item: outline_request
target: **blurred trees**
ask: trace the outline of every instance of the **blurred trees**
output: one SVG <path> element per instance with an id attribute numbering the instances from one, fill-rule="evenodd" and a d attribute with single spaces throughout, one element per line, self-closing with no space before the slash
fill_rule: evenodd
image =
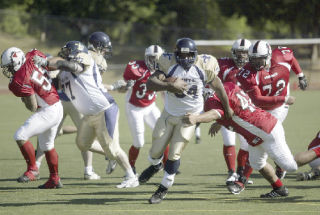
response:
<path id="1" fill-rule="evenodd" d="M 244 0 L 137 0 L 33 0 L 1 0 L 0 9 L 11 12 L 19 13 L 19 17 L 8 18 L 9 14 L 1 13 L 0 20 L 0 31 L 18 34 L 40 34 L 39 28 L 50 36 L 51 30 L 56 40 L 61 36 L 56 32 L 63 31 L 63 38 L 75 38 L 75 29 L 84 41 L 88 32 L 99 30 L 107 31 L 118 44 L 128 43 L 141 44 L 160 42 L 171 45 L 178 37 L 187 36 L 197 39 L 233 39 L 241 37 L 254 38 L 280 38 L 319 37 L 320 31 L 320 1 L 316 0 L 303 1 L 299 0 L 278 0 L 266 1 Z M 65 30 L 58 27 L 63 24 Z"/>

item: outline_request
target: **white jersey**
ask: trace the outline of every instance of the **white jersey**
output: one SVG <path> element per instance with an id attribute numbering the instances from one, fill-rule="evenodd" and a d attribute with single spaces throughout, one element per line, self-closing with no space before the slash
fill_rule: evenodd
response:
<path id="1" fill-rule="evenodd" d="M 196 113 L 200 113 L 203 109 L 203 90 L 206 83 L 212 81 L 216 77 L 219 72 L 219 66 L 216 58 L 210 55 L 198 55 L 196 59 L 195 64 L 191 67 L 189 71 L 187 72 L 180 66 L 176 63 L 173 53 L 165 53 L 158 58 L 160 59 L 156 59 L 157 69 L 165 73 L 167 77 L 179 77 L 185 81 L 188 84 L 186 92 L 183 94 L 176 94 L 168 92 L 165 92 L 165 110 L 170 114 L 176 116 L 181 116 L 189 112 Z"/>
<path id="2" fill-rule="evenodd" d="M 64 92 L 68 97 L 79 112 L 85 115 L 95 115 L 109 108 L 114 101 L 112 97 L 108 94 L 102 83 L 102 79 L 96 64 L 93 59 L 90 55 L 83 53 L 79 53 L 77 58 L 84 66 L 84 70 L 81 74 L 77 75 L 70 72 L 62 71 L 59 77 L 61 81 L 62 88 Z"/>
<path id="3" fill-rule="evenodd" d="M 179 77 L 187 83 L 187 90 L 182 94 L 173 93 L 166 91 L 165 94 L 165 110 L 170 114 L 174 116 L 182 116 L 188 112 L 193 113 L 200 113 L 203 109 L 203 90 L 205 83 L 207 79 L 207 76 L 204 71 L 200 69 L 194 65 L 187 71 L 177 64 L 176 64 L 168 69 L 167 77 Z"/>

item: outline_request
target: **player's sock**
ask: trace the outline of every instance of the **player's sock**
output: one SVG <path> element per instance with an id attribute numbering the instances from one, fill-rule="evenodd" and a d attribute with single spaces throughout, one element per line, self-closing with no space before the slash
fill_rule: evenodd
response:
<path id="1" fill-rule="evenodd" d="M 274 189 L 282 187 L 283 185 L 282 181 L 279 179 L 277 181 L 271 184 L 271 185 L 273 188 Z"/>
<path id="2" fill-rule="evenodd" d="M 56 148 L 54 148 L 49 151 L 46 151 L 45 154 L 49 170 L 51 179 L 55 179 L 59 177 L 58 174 L 58 155 L 55 149 Z"/>
<path id="3" fill-rule="evenodd" d="M 174 173 L 175 174 L 170 174 L 166 171 L 164 171 L 164 175 L 161 183 L 164 187 L 168 188 L 172 187 L 173 183 L 174 183 L 174 179 L 176 174 Z"/>
<path id="4" fill-rule="evenodd" d="M 28 141 L 23 144 L 23 145 L 19 147 L 21 152 L 23 156 L 26 161 L 28 167 L 28 171 L 29 169 L 34 170 L 38 170 L 37 165 L 36 167 L 35 156 L 35 151 L 33 146 L 30 141 Z"/>
<path id="5" fill-rule="evenodd" d="M 248 151 L 247 151 L 240 149 L 239 149 L 237 157 L 237 162 L 238 168 L 241 167 L 244 169 L 246 165 L 248 158 L 249 154 Z"/>
<path id="6" fill-rule="evenodd" d="M 319 156 L 320 158 L 320 146 L 312 149 L 316 154 L 318 158 Z"/>
<path id="7" fill-rule="evenodd" d="M 169 149 L 169 145 L 168 145 L 165 150 L 164 152 L 162 161 L 164 166 L 165 166 L 168 159 Z"/>
<path id="8" fill-rule="evenodd" d="M 235 146 L 225 146 L 224 144 L 223 148 L 223 152 L 224 156 L 228 169 L 229 170 L 233 170 L 231 171 L 235 172 L 235 163 L 236 157 Z"/>
<path id="9" fill-rule="evenodd" d="M 133 146 L 131 146 L 131 148 L 129 150 L 129 162 L 132 168 L 133 167 L 134 167 L 139 154 L 140 148 L 137 148 Z"/>
<path id="10" fill-rule="evenodd" d="M 247 180 L 248 180 L 250 176 L 252 173 L 253 169 L 250 165 L 249 162 L 247 162 L 244 170 L 244 173 L 243 173 Z"/>

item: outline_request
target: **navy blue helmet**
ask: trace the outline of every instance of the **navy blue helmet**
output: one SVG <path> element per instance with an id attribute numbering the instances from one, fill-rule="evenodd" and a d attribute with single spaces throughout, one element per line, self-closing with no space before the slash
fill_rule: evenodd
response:
<path id="1" fill-rule="evenodd" d="M 176 62 L 186 70 L 189 70 L 190 68 L 195 62 L 197 55 L 197 48 L 194 41 L 192 39 L 188 38 L 182 38 L 177 40 L 174 55 L 175 53 Z"/>
<path id="2" fill-rule="evenodd" d="M 89 36 L 89 40 L 88 45 L 89 50 L 92 50 L 97 52 L 103 55 L 106 60 L 110 58 L 112 55 L 112 47 L 110 39 L 108 35 L 103 32 L 94 32 Z"/>
<path id="3" fill-rule="evenodd" d="M 88 53 L 88 50 L 86 46 L 82 43 L 78 41 L 68 41 L 61 49 L 61 50 L 58 55 L 59 56 L 65 59 L 69 59 L 68 60 L 75 58 L 77 54 L 82 52 L 87 53 Z"/>

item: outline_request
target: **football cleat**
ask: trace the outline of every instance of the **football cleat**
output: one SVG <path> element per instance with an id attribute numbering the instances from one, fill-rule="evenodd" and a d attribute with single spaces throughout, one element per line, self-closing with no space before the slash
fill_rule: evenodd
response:
<path id="1" fill-rule="evenodd" d="M 150 204 L 158 204 L 164 199 L 168 192 L 168 188 L 164 187 L 161 183 L 160 185 L 156 191 L 149 200 L 148 200 Z"/>
<path id="2" fill-rule="evenodd" d="M 240 182 L 236 181 L 236 182 L 228 184 L 227 187 L 229 191 L 230 193 L 231 191 L 231 193 L 236 195 L 241 193 L 245 188 L 244 184 Z"/>
<path id="3" fill-rule="evenodd" d="M 115 169 L 117 165 L 117 164 L 116 160 L 109 160 L 108 165 L 106 170 L 106 174 L 111 174 Z"/>
<path id="4" fill-rule="evenodd" d="M 92 174 L 84 174 L 84 180 L 99 180 L 101 177 L 97 174 L 94 172 L 90 173 Z"/>
<path id="5" fill-rule="evenodd" d="M 260 195 L 260 198 L 272 198 L 283 197 L 287 197 L 289 195 L 289 191 L 288 190 L 285 186 L 281 186 L 280 188 L 276 188 L 271 191 L 271 192 L 264 194 Z"/>
<path id="6" fill-rule="evenodd" d="M 60 178 L 56 179 L 49 178 L 49 180 L 44 184 L 39 186 L 38 188 L 41 189 L 55 189 L 62 188 L 63 186 L 63 185 L 60 180 Z"/>
<path id="7" fill-rule="evenodd" d="M 35 181 L 40 179 L 40 176 L 39 171 L 29 170 L 27 171 L 21 176 L 17 179 L 17 182 L 22 183 L 30 182 L 31 181 Z"/>
<path id="8" fill-rule="evenodd" d="M 316 169 L 312 169 L 311 171 L 307 172 L 302 172 L 297 174 L 296 179 L 298 181 L 314 180 L 319 179 L 320 177 L 320 170 Z"/>
<path id="9" fill-rule="evenodd" d="M 162 169 L 163 169 L 163 165 L 164 164 L 160 163 L 157 165 L 151 165 L 146 169 L 143 171 L 139 177 L 139 182 L 141 183 L 145 183 L 154 175 Z"/>
<path id="10" fill-rule="evenodd" d="M 121 184 L 120 184 L 115 187 L 120 188 L 131 188 L 139 186 L 139 182 L 137 177 L 135 176 L 133 177 L 125 177 Z"/>
<path id="11" fill-rule="evenodd" d="M 231 184 L 233 184 L 236 180 L 237 182 L 238 176 L 239 175 L 231 170 L 229 170 L 228 173 L 228 178 L 226 180 L 226 185 Z"/>
<path id="12" fill-rule="evenodd" d="M 276 166 L 276 174 L 279 179 L 284 179 L 285 175 L 286 175 L 286 171 L 281 168 L 277 165 Z"/>

